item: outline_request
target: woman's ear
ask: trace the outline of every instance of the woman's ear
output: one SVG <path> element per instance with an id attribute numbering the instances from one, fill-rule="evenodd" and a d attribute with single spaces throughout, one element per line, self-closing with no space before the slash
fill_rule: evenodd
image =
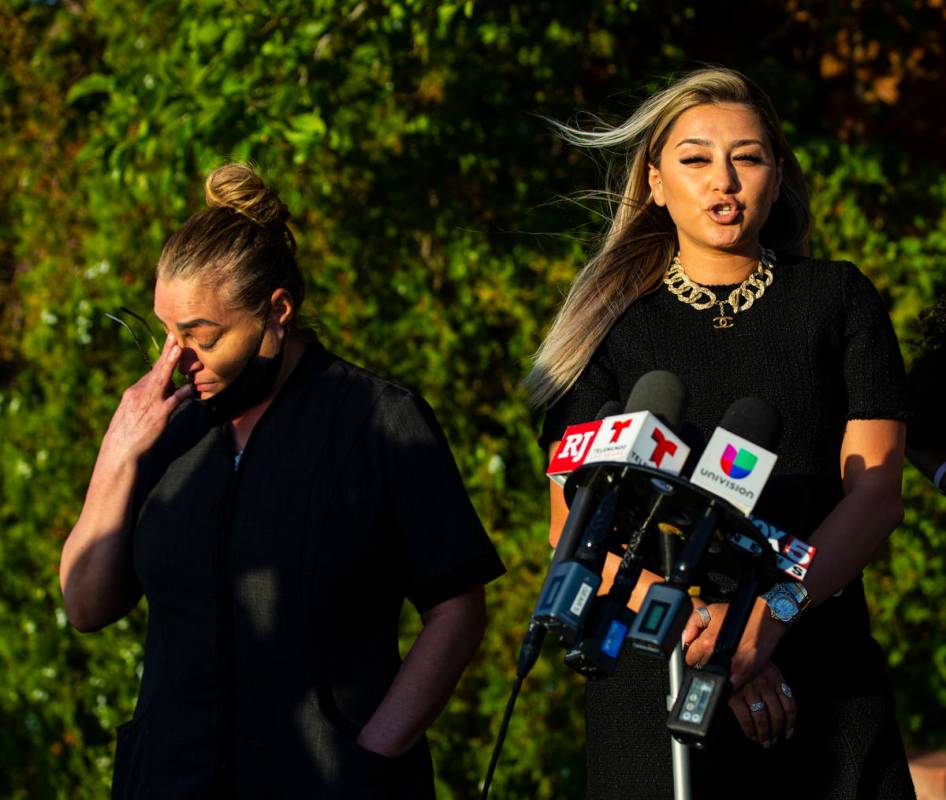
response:
<path id="1" fill-rule="evenodd" d="M 656 205 L 661 207 L 665 206 L 665 202 L 661 178 L 659 168 L 652 164 L 648 164 L 648 182 L 651 190 L 651 194 Z"/>
<path id="2" fill-rule="evenodd" d="M 284 288 L 280 288 L 275 290 L 271 296 L 269 321 L 278 328 L 281 334 L 284 335 L 288 332 L 290 322 L 294 316 L 295 310 L 294 301 L 292 295 Z"/>

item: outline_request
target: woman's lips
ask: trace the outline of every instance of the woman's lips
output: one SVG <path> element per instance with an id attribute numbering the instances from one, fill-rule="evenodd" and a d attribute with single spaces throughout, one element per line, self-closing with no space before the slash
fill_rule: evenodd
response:
<path id="1" fill-rule="evenodd" d="M 194 386 L 197 392 L 202 393 L 211 390 L 216 384 L 216 382 L 208 382 L 204 383 L 195 381 Z"/>
<path id="2" fill-rule="evenodd" d="M 714 205 L 707 209 L 707 213 L 713 221 L 719 224 L 731 224 L 740 220 L 742 216 L 742 207 L 738 204 L 734 202 L 723 202 Z"/>

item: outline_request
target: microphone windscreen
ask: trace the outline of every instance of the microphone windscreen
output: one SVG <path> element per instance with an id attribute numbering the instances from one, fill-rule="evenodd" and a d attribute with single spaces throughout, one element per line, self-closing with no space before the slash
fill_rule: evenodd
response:
<path id="1" fill-rule="evenodd" d="M 624 410 L 628 414 L 647 410 L 658 417 L 672 429 L 677 430 L 681 423 L 685 406 L 688 400 L 688 392 L 680 378 L 671 372 L 660 370 L 655 370 L 646 373 L 639 378 L 632 389 Z"/>
<path id="2" fill-rule="evenodd" d="M 614 416 L 620 414 L 623 410 L 621 405 L 618 401 L 612 400 L 606 402 L 599 410 L 594 419 L 600 420 L 610 416 Z"/>
<path id="3" fill-rule="evenodd" d="M 745 397 L 737 400 L 730 405 L 719 424 L 725 430 L 742 437 L 770 451 L 775 451 L 781 434 L 782 423 L 778 411 L 768 403 L 756 397 Z"/>

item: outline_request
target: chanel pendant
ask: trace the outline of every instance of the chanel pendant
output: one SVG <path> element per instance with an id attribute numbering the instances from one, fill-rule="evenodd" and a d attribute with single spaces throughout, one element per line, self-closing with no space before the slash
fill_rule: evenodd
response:
<path id="1" fill-rule="evenodd" d="M 734 319 L 731 315 L 726 315 L 724 309 L 724 303 L 720 301 L 719 306 L 720 313 L 719 316 L 713 318 L 714 325 L 714 329 L 726 329 L 734 326 Z"/>

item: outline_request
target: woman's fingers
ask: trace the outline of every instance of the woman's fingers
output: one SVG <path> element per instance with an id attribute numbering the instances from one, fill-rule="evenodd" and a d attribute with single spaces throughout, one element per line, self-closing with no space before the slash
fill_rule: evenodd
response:
<path id="1" fill-rule="evenodd" d="M 169 412 L 174 410 L 178 406 L 186 399 L 193 394 L 193 385 L 188 382 L 178 388 L 164 401 L 169 407 Z"/>
<path id="2" fill-rule="evenodd" d="M 761 701 L 764 707 L 761 712 L 753 713 L 753 720 L 755 724 L 758 740 L 766 748 L 781 737 L 784 733 L 784 723 L 785 715 L 779 699 L 772 687 L 764 683 L 758 687 L 758 698 L 755 702 Z M 750 706 L 750 711 L 754 710 Z"/>
<path id="3" fill-rule="evenodd" d="M 709 625 L 711 618 L 710 613 L 705 606 L 696 606 L 683 631 L 682 640 L 684 647 L 687 647 L 697 639 Z"/>
<path id="4" fill-rule="evenodd" d="M 749 738 L 767 748 L 782 738 L 786 738 L 793 732 L 797 715 L 797 707 L 790 688 L 777 668 L 769 662 L 757 677 L 735 692 L 729 704 L 743 731 Z"/>
<path id="5" fill-rule="evenodd" d="M 743 701 L 747 706 L 753 731 L 752 739 L 766 748 L 770 745 L 772 737 L 772 728 L 769 713 L 769 701 L 755 681 L 751 681 L 746 686 L 742 694 Z"/>
<path id="6" fill-rule="evenodd" d="M 171 383 L 172 375 L 181 355 L 181 349 L 171 336 L 169 335 L 161 354 L 152 371 L 155 375 L 159 385 L 163 391 L 167 389 Z"/>
<path id="7" fill-rule="evenodd" d="M 756 730 L 748 704 L 740 691 L 733 695 L 728 702 L 729 706 L 737 720 L 744 734 L 753 741 L 757 741 L 757 737 Z"/>
<path id="8" fill-rule="evenodd" d="M 175 390 L 171 378 L 181 356 L 181 348 L 170 334 L 164 344 L 161 354 L 150 371 L 132 386 L 127 388 L 109 426 L 109 440 L 112 448 L 121 458 L 138 457 L 152 446 L 166 426 L 169 416 L 194 390 L 189 383 Z"/>
<path id="9" fill-rule="evenodd" d="M 683 635 L 683 641 L 687 646 L 685 659 L 689 666 L 698 667 L 705 665 L 712 655 L 720 629 L 728 609 L 728 604 L 722 603 L 714 603 L 709 605 L 696 608 L 691 616 Z"/>
<path id="10" fill-rule="evenodd" d="M 685 660 L 688 666 L 700 668 L 705 665 L 711 656 L 715 645 L 715 632 L 701 631 L 701 634 L 696 638 L 688 643 L 685 653 Z"/>
<path id="11" fill-rule="evenodd" d="M 785 738 L 789 738 L 794 732 L 797 719 L 797 705 L 791 688 L 779 673 L 776 690 L 777 696 L 784 712 L 784 723 L 783 728 Z"/>
<path id="12" fill-rule="evenodd" d="M 159 368 L 167 359 L 171 349 L 175 346 L 176 342 L 173 336 L 169 333 L 166 338 L 159 355 L 152 367 L 152 370 Z"/>
<path id="13" fill-rule="evenodd" d="M 788 738 L 794 730 L 797 714 L 797 707 L 792 690 L 777 667 L 770 662 L 762 670 L 759 680 L 764 681 L 767 691 L 765 699 L 769 707 L 769 713 L 774 735 L 778 737 Z"/>

